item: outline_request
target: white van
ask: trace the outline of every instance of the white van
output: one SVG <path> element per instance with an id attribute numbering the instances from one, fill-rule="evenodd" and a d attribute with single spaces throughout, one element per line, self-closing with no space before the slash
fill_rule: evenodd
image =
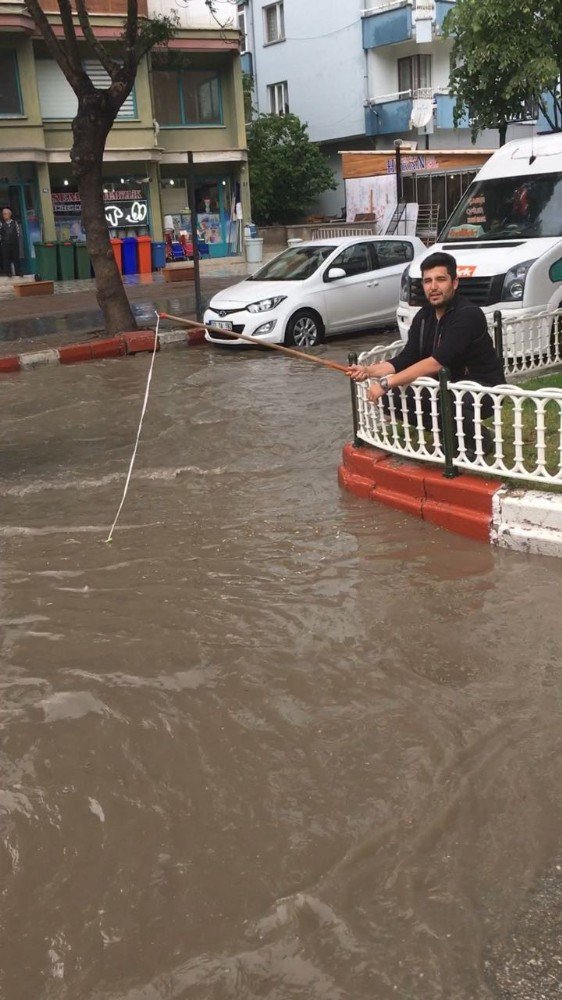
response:
<path id="1" fill-rule="evenodd" d="M 553 134 L 510 142 L 496 151 L 481 169 L 445 225 L 436 244 L 415 260 L 403 274 L 397 318 L 401 337 L 405 341 L 413 317 L 425 300 L 422 287 L 420 264 L 426 256 L 438 250 L 450 252 L 457 259 L 460 294 L 481 307 L 487 315 L 499 309 L 505 321 L 519 317 L 530 316 L 548 308 L 562 308 L 562 133 Z"/>

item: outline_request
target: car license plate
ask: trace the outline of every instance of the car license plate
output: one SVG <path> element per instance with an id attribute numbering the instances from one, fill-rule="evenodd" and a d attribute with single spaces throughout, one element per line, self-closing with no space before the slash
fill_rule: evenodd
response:
<path id="1" fill-rule="evenodd" d="M 208 324 L 218 328 L 232 331 L 233 327 L 233 323 L 229 321 L 219 320 L 213 320 L 211 324 Z"/>

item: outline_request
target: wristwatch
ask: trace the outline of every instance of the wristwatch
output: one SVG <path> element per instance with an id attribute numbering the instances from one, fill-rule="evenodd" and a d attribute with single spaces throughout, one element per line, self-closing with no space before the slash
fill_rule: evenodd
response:
<path id="1" fill-rule="evenodd" d="M 384 376 L 379 379 L 379 384 L 385 394 L 390 390 L 391 387 L 388 376 Z"/>

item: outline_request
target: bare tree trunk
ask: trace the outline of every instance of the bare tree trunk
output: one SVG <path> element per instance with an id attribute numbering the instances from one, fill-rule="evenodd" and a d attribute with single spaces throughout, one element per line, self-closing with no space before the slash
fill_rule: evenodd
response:
<path id="1" fill-rule="evenodd" d="M 99 91 L 80 99 L 78 113 L 72 124 L 74 140 L 71 155 L 82 206 L 82 220 L 86 235 L 86 244 L 91 257 L 97 285 L 97 299 L 104 316 L 106 331 L 111 335 L 138 328 L 117 266 L 110 241 L 104 208 L 102 170 L 103 154 L 108 133 L 113 124 L 114 116 L 105 106 L 105 95 Z"/>

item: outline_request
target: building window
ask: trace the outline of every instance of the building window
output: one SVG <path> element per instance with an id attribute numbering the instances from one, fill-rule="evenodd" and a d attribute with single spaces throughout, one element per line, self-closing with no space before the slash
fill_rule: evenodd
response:
<path id="1" fill-rule="evenodd" d="M 41 113 L 43 121 L 60 121 L 71 120 L 76 116 L 78 108 L 78 100 L 74 91 L 56 62 L 50 59 L 37 59 L 35 65 Z M 112 81 L 99 62 L 94 60 L 84 61 L 83 66 L 95 87 L 103 90 L 107 89 Z M 117 122 L 137 118 L 135 88 L 123 103 L 117 115 Z"/>
<path id="2" fill-rule="evenodd" d="M 431 88 L 431 55 L 415 55 L 398 60 L 398 89 L 400 93 L 417 91 Z"/>
<path id="3" fill-rule="evenodd" d="M 246 15 L 246 7 L 245 3 L 239 3 L 237 6 L 237 26 L 241 36 L 240 43 L 241 49 L 241 53 L 245 53 L 247 50 L 247 38 Z"/>
<path id="4" fill-rule="evenodd" d="M 538 102 L 535 98 L 530 98 L 521 103 L 521 112 L 513 116 L 511 120 L 515 123 L 522 122 L 533 122 L 537 120 L 539 116 L 539 107 Z"/>
<path id="5" fill-rule="evenodd" d="M 288 92 L 288 86 L 286 81 L 268 86 L 269 104 L 270 113 L 276 115 L 283 115 L 289 113 Z"/>
<path id="6" fill-rule="evenodd" d="M 0 49 L 0 116 L 20 116 L 23 112 L 20 89 L 16 54 L 12 49 Z"/>
<path id="7" fill-rule="evenodd" d="M 265 44 L 269 44 L 281 41 L 285 39 L 284 17 L 283 2 L 277 2 L 263 8 L 264 14 L 264 32 Z"/>
<path id="8" fill-rule="evenodd" d="M 222 124 L 222 110 L 220 80 L 215 71 L 175 70 L 153 70 L 153 77 L 156 120 L 163 126 L 192 125 L 213 125 Z"/>

